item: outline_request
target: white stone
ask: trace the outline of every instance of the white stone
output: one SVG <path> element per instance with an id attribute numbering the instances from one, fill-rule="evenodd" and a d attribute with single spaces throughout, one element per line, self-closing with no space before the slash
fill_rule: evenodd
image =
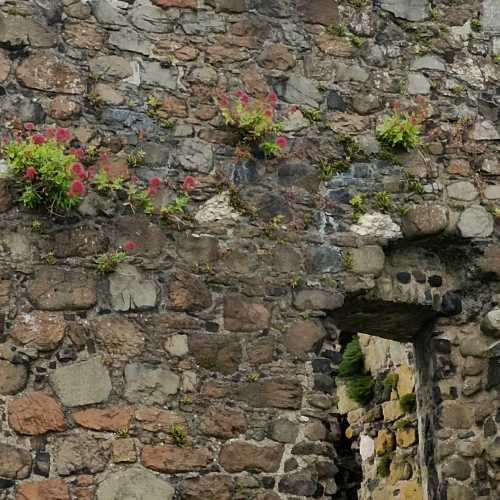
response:
<path id="1" fill-rule="evenodd" d="M 97 491 L 97 500 L 172 500 L 176 490 L 168 483 L 152 472 L 142 468 L 131 468 L 123 470 L 112 472 L 106 476 L 99 485 Z"/>
<path id="2" fill-rule="evenodd" d="M 426 95 L 430 93 L 430 83 L 428 79 L 423 75 L 419 73 L 410 73 L 408 77 L 408 86 L 407 90 L 410 95 Z"/>
<path id="3" fill-rule="evenodd" d="M 377 245 L 370 245 L 359 248 L 355 248 L 351 250 L 352 262 L 352 269 L 355 273 L 364 275 L 369 274 L 379 275 L 383 271 L 385 260 L 385 256 L 381 247 Z"/>
<path id="4" fill-rule="evenodd" d="M 94 357 L 88 360 L 67 365 L 57 368 L 50 376 L 50 382 L 60 400 L 64 406 L 73 407 L 102 402 L 106 400 L 111 392 L 112 388 L 111 381 L 107 370 L 99 357 Z"/>
<path id="5" fill-rule="evenodd" d="M 500 37 L 494 37 L 492 40 L 492 45 L 493 55 L 499 55 L 500 53 Z"/>
<path id="6" fill-rule="evenodd" d="M 446 67 L 443 61 L 439 58 L 435 56 L 431 55 L 426 55 L 416 59 L 411 66 L 411 70 L 416 70 L 427 69 L 439 71 L 445 71 Z"/>
<path id="7" fill-rule="evenodd" d="M 500 197 L 500 185 L 489 185 L 485 188 L 484 193 L 484 195 L 486 199 L 499 199 Z"/>
<path id="8" fill-rule="evenodd" d="M 175 334 L 166 339 L 164 346 L 165 350 L 174 356 L 183 356 L 188 353 L 188 340 L 186 335 Z"/>
<path id="9" fill-rule="evenodd" d="M 411 21 L 423 21 L 429 16 L 429 4 L 428 0 L 382 0 L 382 8 L 392 13 L 397 17 Z"/>
<path id="10" fill-rule="evenodd" d="M 115 311 L 142 310 L 154 307 L 156 303 L 158 290 L 157 285 L 154 281 L 144 278 L 136 268 L 128 264 L 122 263 L 117 268 L 115 272 L 110 275 L 109 282 L 110 307 Z"/>
<path id="11" fill-rule="evenodd" d="M 0 160 L 0 177 L 8 176 L 9 168 L 8 163 L 3 160 Z"/>
<path id="12" fill-rule="evenodd" d="M 478 141 L 499 140 L 500 136 L 497 130 L 492 122 L 487 120 L 481 121 L 476 121 L 473 126 L 468 135 L 470 139 Z"/>
<path id="13" fill-rule="evenodd" d="M 305 118 L 300 110 L 296 110 L 288 115 L 282 123 L 284 132 L 292 132 L 301 130 L 310 126 L 309 121 Z"/>
<path id="14" fill-rule="evenodd" d="M 477 190 L 473 184 L 469 182 L 465 181 L 459 181 L 461 182 L 456 182 L 449 185 L 447 187 L 448 196 L 454 199 L 465 201 L 473 201 L 479 194 Z"/>
<path id="15" fill-rule="evenodd" d="M 198 379 L 197 380 L 197 376 L 195 372 L 191 370 L 185 370 L 182 374 L 182 379 L 181 390 L 184 392 L 194 392 L 196 388 Z"/>
<path id="16" fill-rule="evenodd" d="M 354 233 L 360 236 L 368 236 L 377 238 L 390 240 L 397 239 L 402 237 L 401 228 L 391 219 L 390 215 L 377 212 L 368 214 L 364 214 L 359 220 L 357 224 L 351 226 L 350 230 Z"/>
<path id="17" fill-rule="evenodd" d="M 360 404 L 350 399 L 347 395 L 347 389 L 345 383 L 341 383 L 337 385 L 337 393 L 338 403 L 337 401 L 338 412 L 341 414 L 346 414 L 361 407 Z"/>
<path id="18" fill-rule="evenodd" d="M 489 32 L 500 33 L 500 0 L 484 0 L 483 5 L 483 16 L 481 19 L 481 23 L 483 30 Z"/>
<path id="19" fill-rule="evenodd" d="M 195 220 L 200 224 L 204 224 L 224 220 L 230 220 L 237 221 L 240 217 L 239 213 L 230 206 L 230 195 L 226 191 L 211 198 L 200 207 L 195 216 Z"/>
<path id="20" fill-rule="evenodd" d="M 493 218 L 483 206 L 476 206 L 464 210 L 460 216 L 457 226 L 462 237 L 467 238 L 478 238 L 490 236 L 493 231 L 494 223 Z"/>
<path id="21" fill-rule="evenodd" d="M 360 437 L 359 449 L 362 460 L 365 461 L 373 457 L 375 449 L 374 441 L 369 435 L 362 434 Z"/>

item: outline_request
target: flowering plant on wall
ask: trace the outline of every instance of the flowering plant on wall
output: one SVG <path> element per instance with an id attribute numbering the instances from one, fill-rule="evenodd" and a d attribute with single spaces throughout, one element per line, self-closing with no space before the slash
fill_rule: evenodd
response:
<path id="1" fill-rule="evenodd" d="M 427 117 L 428 112 L 426 99 L 420 96 L 416 99 L 416 108 L 410 112 L 401 110 L 401 102 L 396 100 L 393 104 L 393 113 L 385 117 L 384 121 L 377 129 L 377 138 L 384 145 L 394 149 L 403 149 L 408 151 L 414 149 L 420 145 L 423 128 L 423 124 Z"/>
<path id="2" fill-rule="evenodd" d="M 19 200 L 26 206 L 32 208 L 45 208 L 53 213 L 64 212 L 79 204 L 86 191 L 86 183 L 88 179 L 88 173 L 73 153 L 69 150 L 68 143 L 70 136 L 68 129 L 60 128 L 50 128 L 43 132 L 37 131 L 34 123 L 25 123 L 23 132 L 15 131 L 12 137 L 4 137 L 0 155 L 7 161 L 9 169 L 15 180 L 20 192 Z"/>
<path id="3" fill-rule="evenodd" d="M 250 150 L 256 147 L 262 151 L 266 157 L 281 157 L 288 142 L 286 138 L 280 134 L 283 127 L 276 119 L 276 107 L 278 98 L 275 92 L 271 92 L 265 99 L 252 99 L 242 90 L 238 90 L 232 98 L 225 95 L 218 98 L 217 102 L 225 124 L 237 130 L 239 137 L 239 144 L 236 156 L 242 158 L 250 156 Z"/>

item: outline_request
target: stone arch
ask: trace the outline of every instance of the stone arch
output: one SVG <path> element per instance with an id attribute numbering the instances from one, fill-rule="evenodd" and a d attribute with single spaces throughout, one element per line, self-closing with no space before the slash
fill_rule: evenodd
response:
<path id="1" fill-rule="evenodd" d="M 355 449 L 360 449 L 360 440 L 370 435 L 383 446 L 387 436 L 380 429 L 392 427 L 388 434 L 399 443 L 399 433 L 405 449 L 414 443 L 414 458 L 418 470 L 399 481 L 390 477 L 388 487 L 380 478 L 363 476 L 360 499 L 373 499 L 393 497 L 408 499 L 420 498 L 431 500 L 468 498 L 469 493 L 479 488 L 478 478 L 470 466 L 471 459 L 480 464 L 484 481 L 486 469 L 490 474 L 496 469 L 494 452 L 497 441 L 488 437 L 482 424 L 489 420 L 491 429 L 495 396 L 489 390 L 498 384 L 497 342 L 487 336 L 494 336 L 496 311 L 489 313 L 479 326 L 475 318 L 491 294 L 490 288 L 496 291 L 496 283 L 480 271 L 476 276 L 483 284 L 471 279 L 470 270 L 465 263 L 467 251 L 458 241 L 437 240 L 403 245 L 391 245 L 385 248 L 385 265 L 376 275 L 373 286 L 347 293 L 342 306 L 326 312 L 324 322 L 330 331 L 336 331 L 336 343 L 344 346 L 341 336 L 363 333 L 362 347 L 366 357 L 371 338 L 406 345 L 414 377 L 417 409 L 414 415 L 419 436 L 411 437 L 411 444 L 405 443 L 404 432 L 395 431 L 394 422 L 404 419 L 394 393 L 392 399 L 382 403 L 382 411 L 373 419 L 380 401 L 375 401 L 364 409 L 338 406 L 339 413 L 347 415 L 349 426 L 348 430 Z M 373 371 L 385 374 L 396 357 L 388 353 L 388 366 L 370 367 L 370 361 L 364 364 Z M 377 248 L 364 247 L 360 254 L 369 262 L 378 252 Z M 378 460 L 376 453 L 371 453 L 362 459 L 371 462 Z M 485 405 L 484 409 L 477 408 L 476 400 Z M 380 351 L 372 359 L 381 360 Z M 391 444 L 390 450 L 396 449 L 398 444 Z M 373 446 L 365 441 L 361 446 Z"/>

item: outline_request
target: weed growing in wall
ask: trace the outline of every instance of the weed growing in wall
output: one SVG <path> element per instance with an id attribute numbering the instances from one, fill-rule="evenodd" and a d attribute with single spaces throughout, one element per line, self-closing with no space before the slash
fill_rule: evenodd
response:
<path id="1" fill-rule="evenodd" d="M 136 243 L 130 240 L 122 245 L 119 249 L 113 252 L 110 252 L 99 255 L 96 259 L 96 263 L 98 271 L 102 274 L 107 274 L 113 272 L 119 264 L 125 261 L 128 257 L 130 252 L 136 249 Z"/>
<path id="2" fill-rule="evenodd" d="M 7 162 L 19 193 L 19 201 L 24 205 L 30 208 L 44 208 L 53 213 L 64 213 L 79 204 L 86 192 L 86 184 L 88 180 L 88 173 L 75 155 L 70 152 L 68 142 L 71 136 L 68 129 L 60 128 L 49 128 L 43 132 L 37 131 L 34 123 L 25 123 L 23 132 L 16 130 L 11 138 L 4 138 L 1 150 L 1 155 Z"/>
<path id="3" fill-rule="evenodd" d="M 273 92 L 268 95 L 266 99 L 250 99 L 247 93 L 242 90 L 238 90 L 234 97 L 222 96 L 216 100 L 223 118 L 226 125 L 236 129 L 239 135 L 239 149 L 249 153 L 252 148 L 258 147 L 268 158 L 281 157 L 288 142 L 284 136 L 280 135 L 283 125 L 276 120 L 277 95 Z"/>
<path id="4" fill-rule="evenodd" d="M 347 379 L 346 388 L 348 397 L 353 400 L 361 404 L 367 404 L 372 397 L 373 393 L 374 381 L 372 377 L 363 373 L 364 365 L 364 357 L 357 335 L 347 345 L 342 356 L 341 362 L 339 365 L 339 377 Z"/>
<path id="5" fill-rule="evenodd" d="M 417 148 L 421 143 L 421 138 L 423 130 L 423 123 L 427 117 L 427 104 L 425 98 L 418 97 L 416 109 L 410 112 L 401 110 L 401 104 L 397 100 L 393 105 L 393 112 L 385 118 L 383 122 L 377 129 L 377 139 L 385 146 L 394 149 L 406 150 L 407 151 Z"/>
<path id="6" fill-rule="evenodd" d="M 400 401 L 399 399 L 401 409 L 406 413 L 411 413 L 415 411 L 416 409 L 416 395 L 414 394 L 406 394 L 402 396 L 401 395 Z"/>

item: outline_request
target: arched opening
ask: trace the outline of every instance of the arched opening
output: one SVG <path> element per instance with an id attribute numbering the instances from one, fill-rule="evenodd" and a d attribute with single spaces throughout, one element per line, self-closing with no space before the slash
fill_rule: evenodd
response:
<path id="1" fill-rule="evenodd" d="M 338 329 L 338 340 L 346 360 L 346 352 L 353 351 L 353 345 L 358 343 L 364 363 L 358 374 L 342 375 L 342 362 L 336 378 L 341 435 L 334 445 L 339 455 L 338 493 L 333 498 L 342 500 L 392 498 L 395 494 L 406 499 L 435 498 L 437 475 L 434 460 L 434 420 L 436 412 L 433 406 L 432 387 L 432 362 L 430 337 L 437 311 L 429 304 L 394 302 L 358 295 L 348 299 L 343 307 L 331 313 L 329 319 Z"/>

